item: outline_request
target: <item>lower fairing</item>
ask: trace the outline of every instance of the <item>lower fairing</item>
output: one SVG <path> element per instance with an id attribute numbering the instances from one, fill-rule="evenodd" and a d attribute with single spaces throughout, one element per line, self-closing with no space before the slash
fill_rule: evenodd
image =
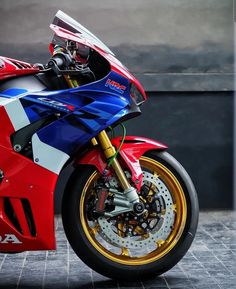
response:
<path id="1" fill-rule="evenodd" d="M 15 152 L 11 147 L 10 136 L 15 130 L 5 109 L 2 105 L 0 108 L 0 129 L 1 133 L 0 148 L 0 169 L 3 175 L 0 181 L 0 252 L 19 252 L 27 250 L 36 250 L 55 249 L 54 214 L 54 190 L 58 175 L 36 164 L 29 159 Z"/>

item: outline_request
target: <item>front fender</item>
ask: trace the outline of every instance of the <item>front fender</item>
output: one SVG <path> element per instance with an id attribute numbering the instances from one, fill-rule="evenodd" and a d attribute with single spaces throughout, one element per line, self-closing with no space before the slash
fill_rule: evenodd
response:
<path id="1" fill-rule="evenodd" d="M 129 168 L 132 176 L 132 180 L 139 192 L 142 184 L 142 172 L 139 161 L 140 157 L 146 152 L 150 150 L 157 150 L 162 151 L 167 149 L 167 146 L 165 145 L 150 139 L 142 137 L 131 136 L 127 136 L 124 141 L 119 153 L 122 159 L 125 164 L 125 166 Z M 102 175 L 107 166 L 107 163 L 101 148 L 97 146 L 91 150 L 85 155 L 81 158 L 76 160 L 78 164 L 94 165 L 99 171 Z M 111 140 L 112 144 L 117 148 L 118 148 L 122 139 L 120 136 Z"/>

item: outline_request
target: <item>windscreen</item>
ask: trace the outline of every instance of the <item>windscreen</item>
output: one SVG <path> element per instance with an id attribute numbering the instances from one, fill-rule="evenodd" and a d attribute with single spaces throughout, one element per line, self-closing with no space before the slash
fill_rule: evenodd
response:
<path id="1" fill-rule="evenodd" d="M 59 10 L 55 16 L 55 17 L 52 24 L 53 24 L 59 27 L 67 30 L 77 35 L 81 38 L 87 40 L 93 44 L 94 45 L 100 48 L 104 51 L 112 55 L 114 55 L 114 53 L 99 39 L 87 29 L 78 22 L 63 12 Z"/>

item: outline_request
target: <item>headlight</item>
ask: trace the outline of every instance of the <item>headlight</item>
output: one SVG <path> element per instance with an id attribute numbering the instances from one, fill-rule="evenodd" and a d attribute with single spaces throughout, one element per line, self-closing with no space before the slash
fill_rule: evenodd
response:
<path id="1" fill-rule="evenodd" d="M 141 105 L 146 99 L 145 98 L 141 92 L 138 88 L 134 83 L 131 83 L 130 92 L 131 97 L 134 99 L 137 105 Z"/>

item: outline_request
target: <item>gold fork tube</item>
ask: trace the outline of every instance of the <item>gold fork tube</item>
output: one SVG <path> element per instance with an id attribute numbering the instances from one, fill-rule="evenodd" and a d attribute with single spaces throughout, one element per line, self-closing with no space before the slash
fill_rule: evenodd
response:
<path id="1" fill-rule="evenodd" d="M 116 151 L 109 138 L 105 130 L 103 130 L 98 134 L 97 138 L 104 152 L 106 158 L 108 159 L 114 156 L 116 152 Z M 120 182 L 123 189 L 125 190 L 130 188 L 131 187 L 117 159 L 115 158 L 111 164 Z"/>
<path id="2" fill-rule="evenodd" d="M 120 182 L 123 189 L 126 190 L 130 188 L 131 187 L 121 167 L 117 159 L 115 158 L 112 163 L 112 166 Z"/>

